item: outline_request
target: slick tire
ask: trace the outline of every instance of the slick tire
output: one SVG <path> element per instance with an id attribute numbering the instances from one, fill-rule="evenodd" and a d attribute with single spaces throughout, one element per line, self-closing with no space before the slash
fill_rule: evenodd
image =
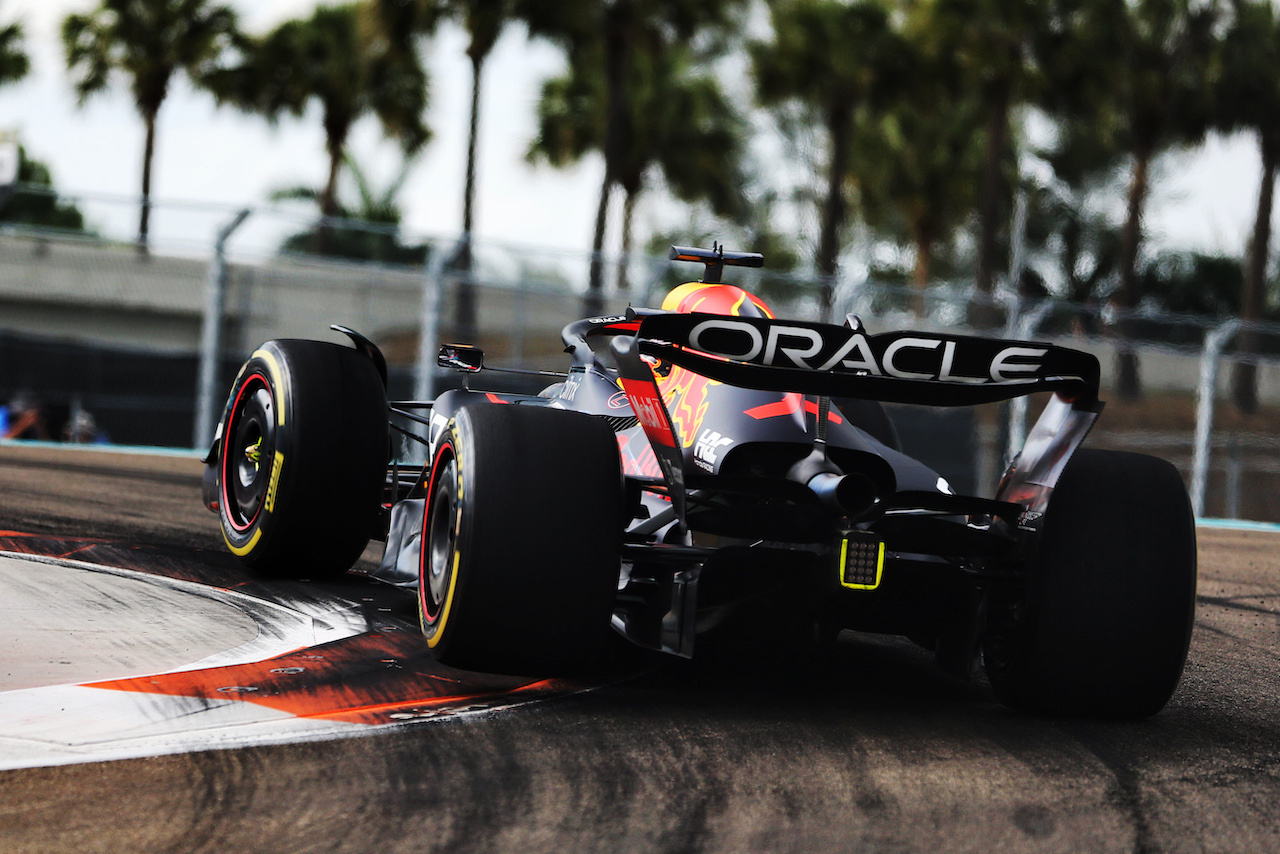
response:
<path id="1" fill-rule="evenodd" d="M 354 350 L 334 343 L 300 340 L 277 340 L 264 343 L 241 369 L 231 393 L 219 453 L 219 512 L 224 539 L 235 557 L 257 572 L 276 576 L 315 578 L 339 576 L 354 564 L 377 528 L 389 449 L 386 391 L 371 360 Z"/>
<path id="2" fill-rule="evenodd" d="M 438 443 L 429 475 L 420 564 L 419 609 L 422 630 L 437 660 L 455 667 L 494 672 L 551 675 L 573 672 L 589 665 L 606 646 L 619 574 L 623 490 L 615 435 L 603 419 L 555 409 L 522 405 L 473 404 L 458 410 Z"/>
<path id="3" fill-rule="evenodd" d="M 1185 663 L 1193 625 L 1197 569 L 1194 517 L 1179 472 L 1168 462 L 1142 454 L 1081 450 L 1070 459 L 1050 499 L 1025 594 L 1007 602 L 992 601 L 992 624 L 984 650 L 987 674 L 998 699 L 1014 709 L 1041 714 L 1126 719 L 1145 718 L 1162 710 L 1177 686 Z"/>

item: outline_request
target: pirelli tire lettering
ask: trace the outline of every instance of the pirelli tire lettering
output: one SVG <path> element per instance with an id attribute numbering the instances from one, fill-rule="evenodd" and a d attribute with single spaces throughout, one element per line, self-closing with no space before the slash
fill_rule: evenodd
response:
<path id="1" fill-rule="evenodd" d="M 286 419 L 286 405 L 280 398 L 280 391 L 288 386 L 275 349 L 266 345 L 256 351 L 241 369 L 230 396 L 218 463 L 220 484 L 219 507 L 224 539 L 232 553 L 243 560 L 252 560 L 264 549 L 263 538 L 272 528 L 267 517 L 274 513 L 275 495 L 283 468 L 283 429 Z"/>

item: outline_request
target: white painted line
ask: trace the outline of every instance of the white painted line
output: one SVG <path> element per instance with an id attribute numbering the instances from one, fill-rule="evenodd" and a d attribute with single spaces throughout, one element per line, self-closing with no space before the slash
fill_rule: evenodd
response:
<path id="1" fill-rule="evenodd" d="M 165 754 L 175 752 L 332 738 L 370 730 L 370 726 L 324 720 L 306 720 L 256 703 L 106 690 L 73 683 L 0 692 L 0 770 Z M 146 584 L 227 605 L 246 615 L 256 627 L 256 636 L 250 641 L 163 672 L 176 672 L 256 662 L 290 652 L 361 634 L 371 628 L 356 606 L 334 599 L 318 598 L 281 604 L 234 591 L 156 575 L 59 558 L 0 552 L 6 560 L 63 567 Z M 101 679 L 156 675 L 149 673 L 101 673 Z M 58 591 L 53 583 L 48 592 L 48 607 L 58 608 Z M 180 634 L 185 627 L 179 620 L 171 628 Z M 128 626 L 115 627 L 127 639 Z M 120 593 L 137 592 L 132 585 Z"/>

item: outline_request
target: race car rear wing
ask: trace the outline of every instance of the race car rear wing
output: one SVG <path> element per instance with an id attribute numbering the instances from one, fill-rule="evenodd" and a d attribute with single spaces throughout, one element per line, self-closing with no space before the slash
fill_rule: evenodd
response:
<path id="1" fill-rule="evenodd" d="M 714 380 L 754 389 L 938 406 L 966 406 L 1005 400 L 1042 391 L 1054 391 L 1080 409 L 1090 409 L 1097 401 L 1100 373 L 1098 360 L 1090 354 L 1047 344 L 935 333 L 897 332 L 869 335 L 862 330 L 810 322 L 703 314 L 644 313 L 635 338 L 640 354 L 677 365 Z"/>
<path id="2" fill-rule="evenodd" d="M 1088 433 L 1104 405 L 1098 399 L 1100 372 L 1098 360 L 1090 354 L 1046 344 L 930 333 L 905 332 L 868 335 L 860 329 L 795 321 L 630 310 L 627 323 L 640 322 L 634 337 L 618 335 L 610 344 L 623 387 L 656 456 L 682 528 L 686 521 L 685 476 L 679 440 L 648 360 L 665 361 L 721 382 L 755 389 L 938 406 L 977 405 L 1044 391 L 1055 392 L 1027 439 L 1022 454 L 1010 466 L 996 492 L 996 500 L 1025 508 L 1018 524 L 1022 530 L 1037 530 L 1049 497 L 1067 461 Z"/>

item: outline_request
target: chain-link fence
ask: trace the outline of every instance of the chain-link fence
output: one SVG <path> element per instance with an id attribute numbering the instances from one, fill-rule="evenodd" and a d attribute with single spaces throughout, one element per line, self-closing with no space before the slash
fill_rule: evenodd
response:
<path id="1" fill-rule="evenodd" d="M 0 435 L 187 447 L 203 443 L 238 365 L 261 341 L 281 337 L 341 338 L 327 329 L 333 322 L 358 330 L 378 343 L 389 360 L 393 398 L 428 394 L 455 380 L 434 368 L 434 344 L 466 338 L 484 347 L 490 364 L 525 368 L 562 369 L 560 328 L 584 314 L 590 255 L 541 248 L 420 238 L 385 225 L 317 219 L 300 209 L 266 208 L 245 212 L 226 207 L 155 203 L 152 210 L 153 231 L 145 252 L 131 241 L 0 224 Z M 968 283 L 937 283 L 925 292 L 870 282 L 840 281 L 831 314 L 857 313 L 872 332 L 909 328 L 990 334 L 1051 342 L 1092 352 L 1102 361 L 1105 411 L 1088 444 L 1154 453 L 1178 465 L 1202 514 L 1280 522 L 1280 326 L 1020 299 L 1008 293 L 981 300 Z M 988 493 L 1043 403 L 1022 403 L 954 411 L 893 408 L 905 449 L 931 463 L 962 489 Z M 660 258 L 607 259 L 602 308 L 612 313 L 630 304 L 655 306 L 672 286 L 701 272 Z M 764 296 L 779 316 L 816 319 L 823 313 L 820 281 L 738 268 L 726 278 Z M 88 223 L 130 221 L 135 200 L 97 197 L 78 200 Z M 1248 365 L 1257 399 L 1238 405 L 1231 385 L 1239 365 Z M 1136 366 L 1140 397 L 1122 395 L 1120 367 Z M 469 272 L 461 272 L 458 258 L 470 256 Z"/>

